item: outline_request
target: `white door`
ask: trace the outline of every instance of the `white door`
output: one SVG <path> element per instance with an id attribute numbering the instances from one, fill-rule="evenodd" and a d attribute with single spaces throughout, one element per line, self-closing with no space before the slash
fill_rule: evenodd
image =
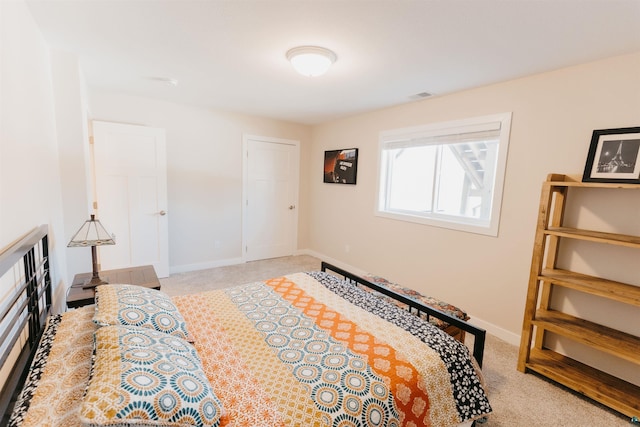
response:
<path id="1" fill-rule="evenodd" d="M 115 246 L 101 246 L 99 250 L 101 269 L 105 270 L 153 264 L 159 278 L 169 276 L 168 253 L 168 232 L 165 129 L 115 123 L 93 121 L 93 144 L 97 217 L 109 232 L 115 234 L 116 242 Z"/>
<path id="2" fill-rule="evenodd" d="M 243 168 L 244 172 L 243 223 L 243 259 L 247 261 L 293 255 L 297 245 L 297 230 L 298 216 L 297 212 L 299 169 L 299 142 L 279 139 L 253 136 L 244 136 L 244 157 Z"/>

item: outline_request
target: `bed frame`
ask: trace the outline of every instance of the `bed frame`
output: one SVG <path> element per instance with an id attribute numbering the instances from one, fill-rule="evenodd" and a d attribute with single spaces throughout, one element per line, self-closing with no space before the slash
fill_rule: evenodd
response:
<path id="1" fill-rule="evenodd" d="M 457 327 L 473 336 L 473 355 L 480 367 L 482 366 L 486 336 L 486 331 L 467 322 L 426 305 L 406 296 L 402 295 L 387 288 L 371 282 L 354 274 L 322 261 L 321 266 L 321 271 L 327 271 L 335 273 L 351 283 L 364 286 L 391 297 L 407 305 L 410 312 L 418 315 L 425 314 L 427 319 L 432 316 L 436 318 L 440 319 L 449 324 Z"/>
<path id="2" fill-rule="evenodd" d="M 0 394 L 0 410 L 2 414 L 0 426 L 7 425 L 17 398 L 24 384 L 34 355 L 45 327 L 51 306 L 52 298 L 51 280 L 49 270 L 48 241 L 48 225 L 42 225 L 0 253 L 0 282 L 2 286 L 0 293 L 4 298 L 0 305 L 0 344 L 2 351 L 0 358 L 0 371 L 6 374 L 6 380 L 2 386 Z"/>
<path id="3" fill-rule="evenodd" d="M 0 294 L 5 298 L 0 303 L 0 346 L 2 350 L 0 357 L 0 371 L 6 379 L 0 391 L 0 412 L 2 416 L 0 426 L 7 425 L 17 398 L 23 387 L 49 315 L 52 301 L 52 288 L 49 268 L 48 227 L 44 225 L 37 228 L 9 247 L 0 254 Z M 478 364 L 482 366 L 485 338 L 485 331 L 466 322 L 387 289 L 330 264 L 322 262 L 320 270 L 331 272 L 352 283 L 368 287 L 398 300 L 408 305 L 410 311 L 436 317 L 469 333 L 474 337 L 473 354 Z"/>

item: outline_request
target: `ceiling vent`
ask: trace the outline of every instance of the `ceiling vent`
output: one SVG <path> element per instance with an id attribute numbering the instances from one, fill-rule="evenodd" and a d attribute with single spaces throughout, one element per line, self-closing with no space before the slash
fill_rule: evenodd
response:
<path id="1" fill-rule="evenodd" d="M 427 98 L 432 96 L 434 95 L 428 92 L 421 92 L 414 95 L 411 95 L 409 98 L 413 100 L 419 100 Z"/>

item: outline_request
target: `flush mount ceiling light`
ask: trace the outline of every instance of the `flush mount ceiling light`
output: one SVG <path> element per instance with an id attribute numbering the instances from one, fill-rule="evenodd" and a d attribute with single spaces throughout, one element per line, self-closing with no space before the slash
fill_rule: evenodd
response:
<path id="1" fill-rule="evenodd" d="M 335 53 L 328 49 L 316 46 L 301 46 L 290 49 L 287 53 L 286 56 L 293 66 L 296 71 L 303 75 L 312 77 L 319 76 L 327 72 L 330 66 L 336 61 L 337 57 Z"/>

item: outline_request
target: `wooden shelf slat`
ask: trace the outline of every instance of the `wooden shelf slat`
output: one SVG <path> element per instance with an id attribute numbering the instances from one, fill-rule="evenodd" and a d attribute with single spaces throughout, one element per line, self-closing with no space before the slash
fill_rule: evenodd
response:
<path id="1" fill-rule="evenodd" d="M 633 248 L 640 248 L 640 236 L 635 236 L 613 233 L 602 232 L 590 230 L 585 230 L 567 227 L 548 227 L 544 232 L 545 234 L 550 235 L 588 241 L 632 247 Z"/>
<path id="2" fill-rule="evenodd" d="M 573 175 L 551 174 L 548 179 L 544 184 L 553 187 L 575 187 L 596 188 L 619 189 L 627 189 L 636 190 L 640 189 L 640 184 L 627 183 L 610 183 L 588 182 L 582 182 L 582 175 Z"/>
<path id="3" fill-rule="evenodd" d="M 603 297 L 616 301 L 640 307 L 640 286 L 636 286 L 606 279 L 561 269 L 543 269 L 542 273 L 538 277 L 539 280 L 549 281 L 554 284 L 581 291 L 586 293 Z"/>
<path id="4" fill-rule="evenodd" d="M 549 331 L 600 350 L 618 357 L 640 365 L 640 338 L 633 335 L 558 311 L 554 310 L 545 310 L 541 309 L 536 311 L 536 315 L 532 322 L 535 325 Z"/>
<path id="5" fill-rule="evenodd" d="M 545 350 L 532 349 L 530 358 L 526 365 L 527 368 L 568 387 L 629 417 L 640 417 L 640 387 L 550 350 Z"/>

